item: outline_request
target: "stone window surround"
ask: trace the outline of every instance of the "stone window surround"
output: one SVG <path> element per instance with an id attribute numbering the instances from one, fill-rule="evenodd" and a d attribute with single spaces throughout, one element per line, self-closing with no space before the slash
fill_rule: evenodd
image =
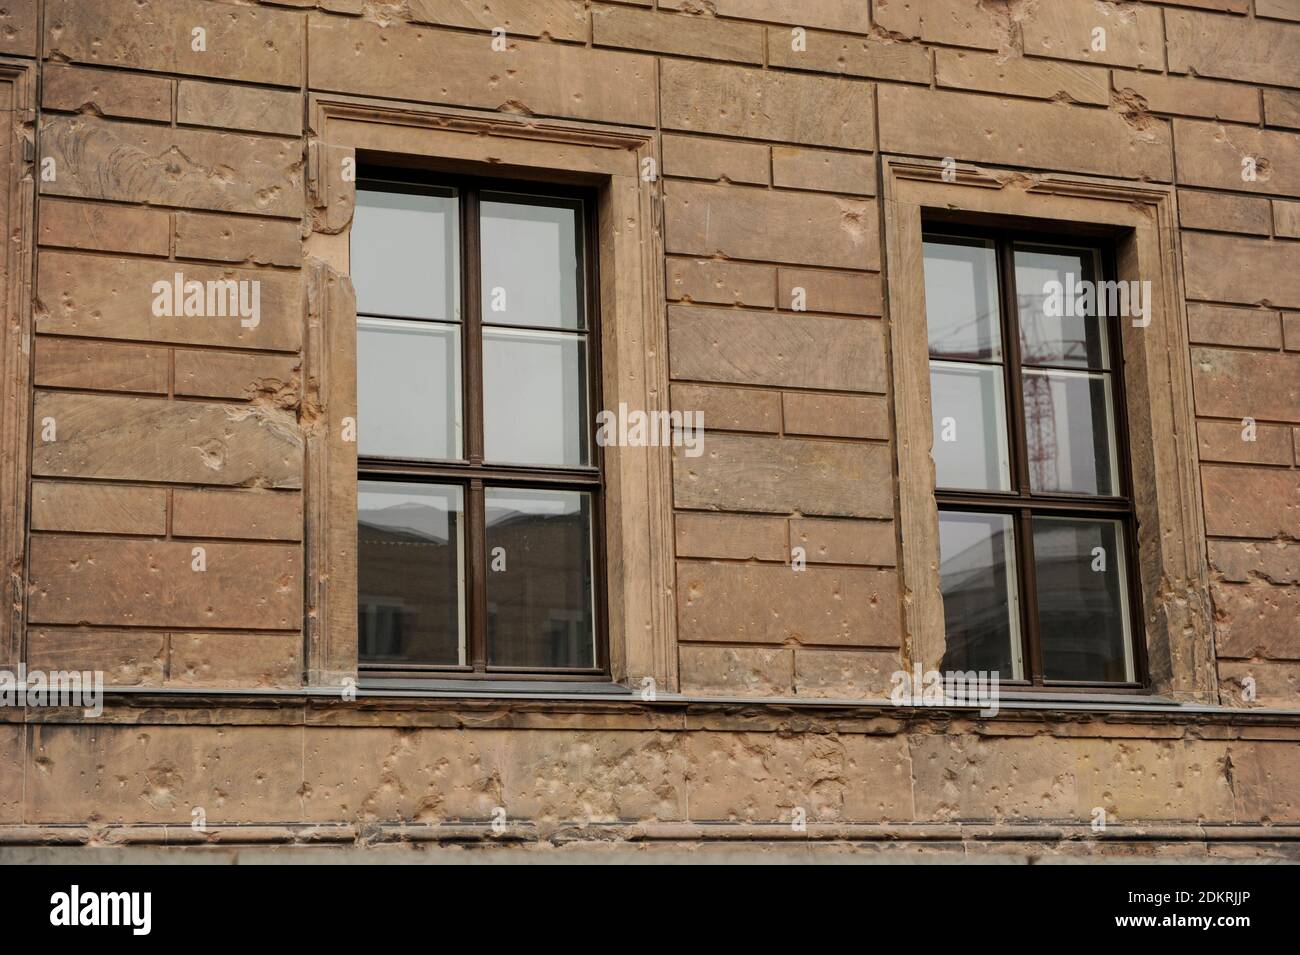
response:
<path id="1" fill-rule="evenodd" d="M 0 667 L 14 667 L 22 657 L 23 613 L 25 574 L 13 569 L 26 567 L 24 556 L 30 443 L 27 438 L 30 418 L 31 334 L 34 195 L 30 126 L 35 117 L 36 65 L 31 61 L 0 57 L 0 86 L 4 86 L 2 112 L 8 119 L 0 145 L 1 188 L 0 205 L 4 235 L 9 237 L 0 270 L 3 274 L 3 331 L 0 335 L 0 374 L 5 385 L 0 390 L 0 535 L 0 558 L 5 569 L 1 594 L 5 611 L 0 614 Z"/>
<path id="2" fill-rule="evenodd" d="M 1177 240 L 1176 198 L 1172 186 L 1091 177 L 1027 173 L 959 165 L 954 180 L 946 182 L 941 162 L 885 155 L 881 158 L 892 383 L 899 473 L 899 515 L 906 657 L 911 664 L 937 670 L 944 651 L 943 605 L 939 587 L 938 519 L 935 498 L 921 235 L 925 210 L 966 213 L 992 221 L 1012 217 L 1049 220 L 1061 231 L 1103 228 L 1116 237 L 1118 279 L 1151 281 L 1153 315 L 1146 329 L 1124 322 L 1121 346 L 1129 405 L 1129 434 L 1138 532 L 1141 632 L 1146 642 L 1151 690 L 1178 700 L 1210 704 L 1218 703 L 1208 568 L 1191 396 L 1191 369 Z M 907 427 L 906 422 L 925 422 L 925 427 Z"/>
<path id="3" fill-rule="evenodd" d="M 586 185 L 598 190 L 598 248 L 603 396 L 605 406 L 668 411 L 667 342 L 660 199 L 657 176 L 641 176 L 658 162 L 657 137 L 648 130 L 317 93 L 308 100 L 311 129 L 308 181 L 315 207 L 313 230 L 306 245 L 311 307 L 304 361 L 305 375 L 319 386 L 323 421 L 307 438 L 307 682 L 314 687 L 335 686 L 357 676 L 356 568 L 356 444 L 340 441 L 344 419 L 356 414 L 355 300 L 348 282 L 348 234 L 355 193 L 354 181 L 341 171 L 357 154 L 435 170 Z M 609 656 L 612 679 L 635 689 L 648 676 L 666 693 L 677 689 L 672 549 L 671 448 L 605 448 L 607 588 Z"/>

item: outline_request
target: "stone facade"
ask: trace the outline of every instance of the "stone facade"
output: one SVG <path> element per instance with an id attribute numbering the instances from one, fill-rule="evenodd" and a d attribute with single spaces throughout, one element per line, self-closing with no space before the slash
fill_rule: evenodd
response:
<path id="1" fill-rule="evenodd" d="M 12 0 L 0 11 L 4 213 L 8 236 L 0 370 L 0 547 L 8 570 L 0 658 L 8 667 L 102 670 L 112 691 L 98 719 L 64 708 L 0 708 L 0 843 L 787 842 L 792 838 L 938 852 L 1300 854 L 1300 6 L 1289 0 Z M 351 162 L 360 153 L 403 153 L 436 168 L 533 170 L 601 189 L 607 396 L 638 393 L 643 406 L 704 411 L 706 452 L 618 459 L 610 499 L 613 675 L 628 695 L 597 700 L 340 691 L 355 676 L 355 448 L 340 439 L 340 422 L 355 413 L 354 309 L 346 276 Z M 924 610 L 931 515 L 922 521 L 907 502 L 918 441 L 928 453 L 929 417 L 913 414 L 898 296 L 918 277 L 894 240 L 895 160 L 924 169 L 955 164 L 953 205 L 1011 214 L 1002 194 L 1155 195 L 1170 218 L 1151 223 L 1168 249 L 1163 337 L 1152 338 L 1143 362 L 1165 375 L 1161 399 L 1130 407 L 1147 419 L 1140 451 L 1181 487 L 1151 546 L 1146 636 L 1173 660 L 1153 687 L 1170 704 L 1006 702 L 1000 714 L 888 706 L 890 676 L 943 638 Z M 153 284 L 182 271 L 187 279 L 260 282 L 260 321 L 158 318 Z M 1185 569 L 1170 578 L 1153 551 L 1179 547 Z M 803 547 L 808 569 L 791 573 L 791 548 Z"/>

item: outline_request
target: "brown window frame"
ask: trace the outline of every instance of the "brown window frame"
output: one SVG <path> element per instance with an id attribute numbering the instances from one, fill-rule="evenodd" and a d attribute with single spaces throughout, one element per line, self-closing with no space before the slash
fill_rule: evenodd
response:
<path id="1" fill-rule="evenodd" d="M 1002 365 L 1011 486 L 1009 491 L 951 489 L 936 485 L 934 495 L 939 512 L 958 511 L 1009 515 L 1013 520 L 1020 637 L 1025 679 L 999 681 L 1003 686 L 1036 690 L 1146 693 L 1150 687 L 1138 570 L 1138 533 L 1129 444 L 1129 425 L 1120 316 L 1106 315 L 1109 343 L 1119 494 L 1107 496 L 1031 490 L 1024 407 L 1014 251 L 1016 244 L 1093 251 L 1100 273 L 1080 276 L 1095 281 L 1114 280 L 1118 274 L 1114 241 L 1086 229 L 1067 234 L 1022 221 L 1013 226 L 995 226 L 958 217 L 926 216 L 922 224 L 922 240 L 949 238 L 991 241 L 994 245 L 997 276 L 999 326 L 1003 345 L 1003 362 L 961 359 L 975 364 Z M 1124 536 L 1126 627 L 1133 657 L 1133 681 L 1117 682 L 1046 680 L 1043 671 L 1033 532 L 1034 516 L 1107 519 L 1120 521 Z M 1066 366 L 1034 365 L 1048 369 Z"/>
<path id="2" fill-rule="evenodd" d="M 397 167 L 360 166 L 355 188 L 421 192 L 430 189 L 455 189 L 458 198 L 461 308 L 462 461 L 445 461 L 357 455 L 358 480 L 453 484 L 463 488 L 466 561 L 466 665 L 406 664 L 358 662 L 359 675 L 366 679 L 453 678 L 459 680 L 608 681 L 610 677 L 606 598 L 605 473 L 603 448 L 596 441 L 597 426 L 595 410 L 601 408 L 600 303 L 597 196 L 594 190 L 537 180 L 517 180 L 436 173 Z M 479 206 L 481 193 L 506 193 L 517 197 L 561 200 L 580 203 L 579 232 L 585 301 L 583 314 L 586 356 L 589 465 L 540 467 L 484 463 L 484 446 L 480 232 Z M 524 489 L 571 490 L 591 493 L 591 545 L 593 608 L 594 664 L 591 668 L 519 667 L 488 666 L 487 660 L 487 574 L 485 490 L 488 486 Z M 523 326 L 491 322 L 492 327 L 519 328 Z"/>

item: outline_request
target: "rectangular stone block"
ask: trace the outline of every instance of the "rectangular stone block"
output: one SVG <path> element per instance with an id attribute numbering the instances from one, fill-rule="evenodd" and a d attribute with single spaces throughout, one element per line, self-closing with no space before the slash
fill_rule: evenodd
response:
<path id="1" fill-rule="evenodd" d="M 1051 3 L 1029 8 L 1019 22 L 1025 53 L 1031 55 L 1157 70 L 1164 68 L 1164 41 L 1160 10 L 1146 5 L 1129 4 L 1121 6 L 1086 0 L 1055 0 Z"/>
<path id="2" fill-rule="evenodd" d="M 802 547 L 809 562 L 891 567 L 896 565 L 897 544 L 893 522 L 791 518 L 790 523 L 790 545 Z"/>
<path id="3" fill-rule="evenodd" d="M 879 316 L 883 314 L 881 282 L 881 275 L 787 268 L 778 268 L 779 301 L 782 308 L 791 309 L 801 302 L 806 311 Z"/>
<path id="4" fill-rule="evenodd" d="M 654 58 L 645 55 L 523 40 L 511 41 L 503 52 L 493 52 L 486 38 L 396 22 L 389 25 L 311 14 L 309 32 L 309 76 L 312 89 L 556 116 L 649 126 L 655 123 Z"/>
<path id="5" fill-rule="evenodd" d="M 1085 110 L 1059 103 L 1045 103 L 899 86 L 886 86 L 879 89 L 881 150 L 942 158 L 950 155 L 959 161 L 995 163 L 1063 171 L 1168 181 L 1172 174 L 1168 124 L 1155 119 L 1135 129 L 1117 111 Z"/>
<path id="6" fill-rule="evenodd" d="M 1224 235 L 1185 232 L 1181 235 L 1184 260 L 1184 273 L 1188 298 L 1219 302 L 1230 302 L 1271 307 L 1300 308 L 1300 248 L 1291 243 Z"/>
<path id="7" fill-rule="evenodd" d="M 1269 200 L 1262 197 L 1250 197 L 1186 190 L 1180 190 L 1178 195 L 1180 224 L 1185 228 L 1268 236 L 1271 231 L 1271 210 Z"/>
<path id="8" fill-rule="evenodd" d="M 84 337 L 295 351 L 301 346 L 304 312 L 302 282 L 298 275 L 271 271 L 213 267 L 183 263 L 86 255 L 68 252 L 43 252 L 38 262 L 36 326 L 40 333 Z M 226 280 L 242 283 L 243 301 L 251 307 L 256 282 L 258 312 L 257 325 L 237 315 L 177 315 L 185 302 L 184 282 L 204 283 L 203 311 L 207 311 L 207 289 L 223 290 L 208 284 Z M 178 272 L 182 278 L 182 301 L 176 303 L 175 284 Z M 171 287 L 164 300 L 161 288 L 154 290 L 159 281 Z M 224 300 L 230 313 L 228 288 Z"/>
<path id="9" fill-rule="evenodd" d="M 304 32 L 302 14 L 260 6 L 221 4 L 200 0 L 47 0 L 45 16 L 45 56 L 75 62 L 297 87 L 302 78 Z"/>
<path id="10" fill-rule="evenodd" d="M 1208 416 L 1241 419 L 1245 418 L 1300 423 L 1300 355 L 1221 349 L 1193 348 L 1193 382 L 1197 413 Z"/>
<path id="11" fill-rule="evenodd" d="M 1273 216 L 1274 232 L 1278 237 L 1295 238 L 1300 238 L 1300 202 L 1273 200 L 1271 204 Z"/>
<path id="12" fill-rule="evenodd" d="M 1300 87 L 1300 26 L 1190 11 L 1167 10 L 1165 19 L 1170 72 L 1185 73 L 1293 88 Z"/>
<path id="13" fill-rule="evenodd" d="M 795 75 L 733 66 L 671 60 L 660 64 L 661 120 L 664 128 L 801 144 L 867 150 L 874 148 L 872 87 L 869 83 L 845 78 Z"/>
<path id="14" fill-rule="evenodd" d="M 1286 196 L 1300 196 L 1300 172 L 1294 166 L 1300 162 L 1300 138 L 1291 133 L 1179 119 L 1174 121 L 1175 155 L 1180 183 L 1216 188 Z"/>
<path id="15" fill-rule="evenodd" d="M 38 392 L 33 413 L 38 425 L 32 457 L 33 475 L 216 485 L 258 485 L 281 488 L 300 488 L 302 480 L 302 436 L 292 415 L 259 407 L 170 401 L 165 399 Z M 55 440 L 42 440 L 51 422 Z"/>
<path id="16" fill-rule="evenodd" d="M 296 545 L 204 543 L 206 571 L 192 569 L 197 558 L 190 542 L 125 540 L 39 535 L 31 539 L 29 612 L 32 622 L 97 626 L 208 627 L 289 629 L 302 627 L 302 548 Z"/>
<path id="17" fill-rule="evenodd" d="M 662 158 L 664 175 L 675 177 L 725 181 L 768 185 L 770 163 L 768 146 L 752 143 L 742 143 L 691 136 L 665 134 L 662 138 Z"/>
<path id="18" fill-rule="evenodd" d="M 1126 90 L 1137 96 L 1144 108 L 1156 113 L 1205 117 L 1252 124 L 1260 122 L 1260 111 L 1258 92 L 1250 87 L 1232 83 L 1219 82 L 1199 77 L 1182 77 L 1145 73 L 1116 71 L 1113 76 L 1114 87 L 1124 102 Z"/>
<path id="19" fill-rule="evenodd" d="M 680 557 L 749 560 L 785 561 L 790 558 L 786 544 L 786 523 L 783 518 L 740 515 L 679 512 L 675 517 L 676 556 Z"/>
<path id="20" fill-rule="evenodd" d="M 8 0 L 3 9 L 0 9 L 0 53 L 8 55 L 25 56 L 29 57 L 37 55 L 39 34 L 38 23 L 38 0 Z"/>
<path id="21" fill-rule="evenodd" d="M 47 62 L 42 71 L 42 107 L 47 110 L 74 112 L 92 111 L 105 117 L 135 119 L 167 123 L 172 119 L 172 80 L 168 78 L 86 68 Z"/>
<path id="22" fill-rule="evenodd" d="M 1300 661 L 1300 629 L 1296 626 L 1300 618 L 1300 587 L 1277 586 L 1269 583 L 1254 582 L 1248 585 L 1228 584 L 1215 584 L 1212 589 L 1215 618 L 1215 632 L 1216 648 L 1220 658 L 1285 660 Z"/>
<path id="23" fill-rule="evenodd" d="M 673 378 L 692 381 L 883 393 L 886 386 L 883 334 L 878 321 L 830 318 L 684 306 L 669 307 L 670 373 Z"/>
<path id="24" fill-rule="evenodd" d="M 33 531 L 143 535 L 164 536 L 167 532 L 167 494 L 166 489 L 103 484 L 40 481 L 32 481 L 32 497 L 31 526 Z"/>
<path id="25" fill-rule="evenodd" d="M 779 697 L 789 696 L 793 688 L 793 651 L 788 649 L 683 645 L 679 650 L 681 692 L 696 696 L 734 696 Z"/>
<path id="26" fill-rule="evenodd" d="M 77 249 L 159 256 L 166 257 L 170 250 L 170 214 L 163 210 L 92 203 L 41 199 L 39 233 L 41 245 Z"/>
<path id="27" fill-rule="evenodd" d="M 679 450 L 674 459 L 674 502 L 678 508 L 847 517 L 893 517 L 892 458 L 888 446 L 783 438 L 718 434 L 708 436 L 703 457 L 687 459 Z"/>
<path id="28" fill-rule="evenodd" d="M 799 647 L 794 651 L 794 682 L 796 696 L 810 698 L 887 700 L 893 687 L 892 676 L 903 667 L 899 652 L 811 649 Z"/>
<path id="29" fill-rule="evenodd" d="M 671 300 L 715 304 L 746 305 L 758 308 L 770 308 L 776 305 L 775 293 L 774 270 L 771 266 L 682 257 L 668 257 L 666 264 L 667 297 Z"/>
<path id="30" fill-rule="evenodd" d="M 595 7 L 592 11 L 593 42 L 597 46 L 620 47 L 640 51 L 759 64 L 763 61 L 764 34 L 762 26 L 731 22 L 714 18 L 694 16 L 680 16 L 620 7 Z"/>
<path id="31" fill-rule="evenodd" d="M 874 6 L 875 25 L 900 39 L 920 39 L 924 42 L 996 50 L 1009 45 L 1010 23 L 1004 12 L 988 6 L 974 5 L 958 0 L 877 0 Z"/>
<path id="32" fill-rule="evenodd" d="M 170 637 L 168 685 L 182 687 L 291 687 L 301 684 L 303 641 L 301 634 L 173 633 Z"/>
<path id="33" fill-rule="evenodd" d="M 1218 663 L 1220 694 L 1226 705 L 1245 707 L 1266 707 L 1294 709 L 1300 706 L 1300 666 L 1294 663 L 1259 661 L 1242 662 L 1225 660 Z M 1251 794 L 1243 793 L 1239 798 L 1242 804 L 1251 808 L 1242 810 L 1247 818 L 1258 818 L 1259 807 L 1267 802 L 1270 814 L 1277 812 L 1277 807 L 1285 802 L 1263 796 L 1257 799 Z M 1250 681 L 1249 699 L 1245 692 L 1247 677 Z M 1262 791 L 1268 795 L 1271 791 L 1266 788 Z M 1256 784 L 1272 781 L 1258 780 Z M 1284 785 L 1290 785 L 1289 779 Z"/>
<path id="34" fill-rule="evenodd" d="M 436 25 L 461 27 L 488 31 L 501 27 L 510 36 L 539 37 L 545 35 L 555 40 L 585 42 L 588 37 L 587 9 L 582 0 L 407 0 L 406 9 L 411 22 Z"/>
<path id="35" fill-rule="evenodd" d="M 1225 580 L 1236 583 L 1247 583 L 1257 578 L 1272 584 L 1283 585 L 1300 583 L 1300 542 L 1278 541 L 1265 542 L 1247 541 L 1209 541 L 1210 567 Z"/>
<path id="36" fill-rule="evenodd" d="M 1110 102 L 1110 85 L 1107 71 L 1101 67 L 1051 61 L 1027 57 L 1005 57 L 1001 54 L 978 53 L 960 50 L 936 49 L 935 54 L 935 73 L 938 86 L 990 94 L 1014 95 L 1045 99 L 1066 99 L 1073 102 L 1105 105 Z"/>
<path id="37" fill-rule="evenodd" d="M 1295 471 L 1288 470 L 1206 465 L 1201 470 L 1207 533 L 1213 536 L 1255 538 L 1300 537 L 1300 484 Z"/>
<path id="38" fill-rule="evenodd" d="M 166 394 L 168 389 L 168 356 L 166 348 L 131 345 L 116 345 L 89 339 L 67 339 L 38 335 L 35 339 L 34 379 L 37 386 L 160 394 Z"/>
<path id="39" fill-rule="evenodd" d="M 772 152 L 772 172 L 774 185 L 785 188 L 821 191 L 851 195 L 874 195 L 876 191 L 875 159 L 869 155 L 807 149 L 796 147 L 774 146 Z"/>
<path id="40" fill-rule="evenodd" d="M 751 431 L 775 433 L 781 431 L 781 396 L 778 392 L 753 389 L 684 384 L 676 383 L 671 386 L 672 409 L 685 413 L 703 413 L 704 427 L 709 430 Z"/>
<path id="41" fill-rule="evenodd" d="M 774 67 L 898 81 L 929 84 L 931 67 L 928 51 L 919 44 L 885 41 L 873 36 L 852 37 L 806 29 L 796 38 L 788 28 L 768 28 L 767 33 L 769 64 Z"/>
<path id="42" fill-rule="evenodd" d="M 710 0 L 708 7 L 717 17 L 750 19 L 849 32 L 866 33 L 870 28 L 868 11 L 859 0 L 806 0 L 794 8 L 785 0 Z M 699 0 L 659 0 L 659 8 L 699 12 Z"/>
<path id="43" fill-rule="evenodd" d="M 781 192 L 728 185 L 674 182 L 665 184 L 666 247 L 669 252 L 844 268 L 875 269 L 879 266 L 878 215 L 874 204 L 863 200 Z"/>
<path id="44" fill-rule="evenodd" d="M 299 223 L 246 218 L 242 217 L 176 212 L 175 217 L 175 253 L 177 258 L 209 260 L 224 262 L 299 267 L 302 263 L 302 238 Z"/>
<path id="45" fill-rule="evenodd" d="M 782 395 L 784 432 L 789 434 L 864 439 L 887 440 L 889 436 L 889 409 L 883 397 L 788 393 Z"/>
<path id="46" fill-rule="evenodd" d="M 284 541 L 301 541 L 303 534 L 303 510 L 301 494 L 294 492 L 195 489 L 179 488 L 173 491 L 172 516 L 172 533 L 173 537 L 226 538 Z"/>
<path id="47" fill-rule="evenodd" d="M 1189 337 L 1191 342 L 1197 344 L 1223 345 L 1272 349 L 1279 349 L 1282 345 L 1282 334 L 1278 311 L 1271 310 L 1238 308 L 1197 303 L 1188 303 Z"/>
<path id="48" fill-rule="evenodd" d="M 736 564 L 678 561 L 679 638 L 684 641 L 845 646 L 898 647 L 900 611 L 896 575 L 891 571 L 850 568 L 809 567 L 796 573 L 790 566 L 771 564 Z"/>
<path id="49" fill-rule="evenodd" d="M 165 683 L 167 662 L 167 633 L 140 630 L 114 631 L 45 627 L 33 627 L 27 631 L 27 660 L 29 668 L 51 671 L 101 671 L 105 686 L 160 686 Z"/>
<path id="50" fill-rule="evenodd" d="M 228 398 L 250 400 L 260 398 L 286 406 L 298 404 L 300 386 L 298 372 L 301 360 L 296 356 L 262 355 L 204 350 L 177 349 L 174 355 L 174 394 L 191 397 Z"/>
<path id="51" fill-rule="evenodd" d="M 54 180 L 40 182 L 41 194 L 145 203 L 199 209 L 300 218 L 304 208 L 301 141 L 233 133 L 171 128 L 106 120 L 86 114 L 46 117 L 42 127 L 41 143 L 42 159 L 53 161 Z"/>
<path id="52" fill-rule="evenodd" d="M 1300 91 L 1264 89 L 1263 94 L 1263 106 L 1266 125 L 1285 127 L 1295 129 L 1300 127 Z"/>
<path id="53" fill-rule="evenodd" d="M 181 124 L 214 127 L 296 136 L 302 133 L 303 99 L 298 92 L 267 90 L 204 81 L 180 80 L 177 91 L 177 121 Z"/>
<path id="54" fill-rule="evenodd" d="M 1237 421 L 1202 421 L 1197 423 L 1199 457 L 1203 461 L 1230 462 L 1288 466 L 1293 463 L 1292 428 L 1280 425 L 1256 424 L 1250 428 Z"/>

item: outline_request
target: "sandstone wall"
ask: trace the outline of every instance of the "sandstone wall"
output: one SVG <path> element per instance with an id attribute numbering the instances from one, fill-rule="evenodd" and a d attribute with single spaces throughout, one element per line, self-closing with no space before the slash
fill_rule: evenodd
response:
<path id="1" fill-rule="evenodd" d="M 672 406 L 705 412 L 707 454 L 673 462 L 678 674 L 683 694 L 879 699 L 905 655 L 895 434 L 931 425 L 893 420 L 879 157 L 890 154 L 1176 185 L 1190 355 L 1169 355 L 1192 379 L 1213 595 L 1220 698 L 1224 704 L 1300 710 L 1300 5 L 1290 0 L 799 0 L 11 0 L 0 14 L 0 54 L 31 79 L 24 176 L 36 196 L 9 231 L 27 244 L 30 299 L 10 315 L 32 377 L 13 396 L 32 427 L 15 476 L 30 533 L 9 590 L 24 610 L 8 652 L 37 669 L 103 669 L 111 682 L 147 690 L 304 687 L 313 579 L 303 551 L 314 500 L 305 450 L 323 415 L 319 380 L 305 371 L 313 316 L 311 243 L 335 228 L 312 180 L 310 93 L 318 91 L 632 127 L 656 133 Z M 755 739 L 740 714 L 697 729 L 673 716 L 501 717 L 490 732 L 451 733 L 478 715 L 387 716 L 375 727 L 330 710 L 321 727 L 293 703 L 275 717 L 216 701 L 208 711 L 158 698 L 98 725 L 8 722 L 1 814 L 8 824 L 187 823 L 193 804 L 228 822 L 370 823 L 482 817 L 503 799 L 521 819 L 779 820 L 803 804 L 822 822 L 1080 819 L 1110 799 L 1121 819 L 1296 823 L 1297 721 L 1260 730 L 1223 718 L 1210 730 L 1119 717 L 1120 729 L 979 728 L 895 723 L 875 731 L 794 720 Z M 151 284 L 182 270 L 187 278 L 258 278 L 262 291 L 261 324 L 153 317 Z M 573 775 L 593 780 L 583 792 L 554 789 Z M 805 548 L 809 569 L 790 573 L 793 546 Z M 1255 419 L 1257 441 L 1241 441 L 1242 418 Z M 192 572 L 193 548 L 203 547 L 208 571 Z M 508 49 L 492 51 L 493 28 L 506 29 Z M 807 312 L 793 310 L 794 288 L 806 289 Z"/>

